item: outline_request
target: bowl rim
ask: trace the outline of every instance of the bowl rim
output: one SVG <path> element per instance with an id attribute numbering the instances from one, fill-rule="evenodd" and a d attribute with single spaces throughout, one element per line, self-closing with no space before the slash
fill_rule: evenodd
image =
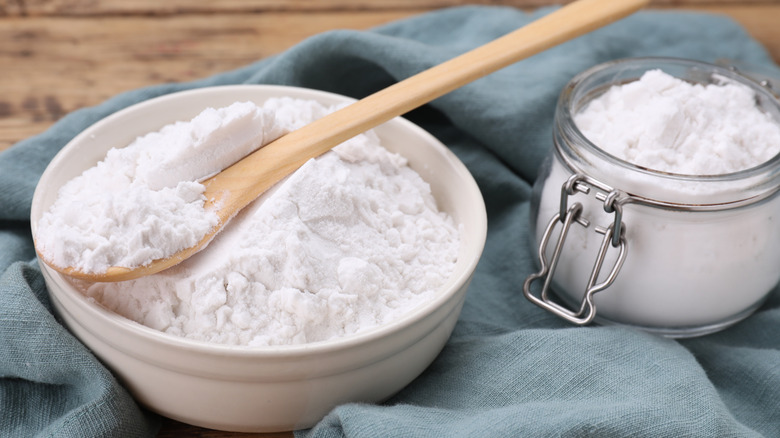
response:
<path id="1" fill-rule="evenodd" d="M 476 182 L 466 167 L 454 153 L 431 134 L 403 117 L 397 117 L 385 123 L 391 126 L 398 124 L 400 128 L 409 130 L 447 158 L 454 171 L 462 180 L 476 202 L 472 208 L 476 210 L 475 229 L 468 234 L 475 250 L 463 263 L 459 260 L 453 274 L 431 300 L 417 306 L 398 319 L 346 336 L 304 344 L 269 346 L 230 345 L 190 339 L 166 333 L 146 326 L 113 312 L 81 293 L 61 274 L 53 270 L 39 259 L 39 265 L 62 290 L 56 291 L 47 286 L 48 294 L 60 302 L 59 294 L 64 294 L 82 310 L 106 323 L 116 326 L 126 332 L 138 335 L 145 340 L 163 346 L 198 353 L 258 358 L 296 358 L 328 352 L 342 351 L 361 346 L 400 331 L 421 321 L 440 308 L 471 280 L 485 246 L 487 231 L 487 217 L 483 198 Z M 238 85 L 218 85 L 173 92 L 137 103 L 119 110 L 99 120 L 85 129 L 66 144 L 54 157 L 42 175 L 33 195 L 31 214 L 31 228 L 34 234 L 37 218 L 32 215 L 41 208 L 36 208 L 44 191 L 43 186 L 49 178 L 50 170 L 68 157 L 68 152 L 90 136 L 93 131 L 107 125 L 119 122 L 130 115 L 169 101 L 193 96 L 245 91 L 270 93 L 265 99 L 272 95 L 308 98 L 320 101 L 325 100 L 333 104 L 354 102 L 353 98 L 321 90 L 281 85 L 242 84 Z M 104 337 L 104 341 L 125 350 Z"/>

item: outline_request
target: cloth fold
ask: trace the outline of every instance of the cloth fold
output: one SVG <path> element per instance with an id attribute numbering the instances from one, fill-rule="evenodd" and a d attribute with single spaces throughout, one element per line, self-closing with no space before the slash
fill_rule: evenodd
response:
<path id="1" fill-rule="evenodd" d="M 540 163 L 551 147 L 552 117 L 559 90 L 577 73 L 598 63 L 622 57 L 670 56 L 712 61 L 727 59 L 780 74 L 766 51 L 733 21 L 717 15 L 645 11 L 525 60 L 455 91 L 406 115 L 448 145 L 465 163 L 480 185 L 488 208 L 489 229 L 486 247 L 454 334 L 436 361 L 416 380 L 382 405 L 352 403 L 337 407 L 313 429 L 295 432 L 299 436 L 557 436 L 595 437 L 658 436 L 739 437 L 780 436 L 780 292 L 776 292 L 753 317 L 721 333 L 680 342 L 621 327 L 574 328 L 527 302 L 520 289 L 524 278 L 533 271 L 534 252 L 528 243 L 530 194 Z M 42 134 L 20 142 L 0 155 L 0 384 L 0 436 L 155 436 L 159 417 L 138 407 L 120 383 L 54 317 L 35 256 L 28 224 L 31 198 L 38 178 L 56 152 L 85 127 L 124 107 L 160 95 L 196 87 L 242 83 L 282 84 L 320 89 L 359 98 L 511 31 L 550 11 L 544 8 L 529 14 L 509 7 L 465 6 L 424 14 L 367 31 L 331 31 L 309 39 L 283 53 L 245 67 L 194 82 L 154 86 L 121 94 L 99 105 L 71 113 Z"/>

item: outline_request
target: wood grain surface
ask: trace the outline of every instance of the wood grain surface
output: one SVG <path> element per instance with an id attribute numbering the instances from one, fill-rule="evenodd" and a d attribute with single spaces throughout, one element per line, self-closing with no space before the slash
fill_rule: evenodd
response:
<path id="1" fill-rule="evenodd" d="M 64 115 L 77 109 L 97 104 L 121 92 L 159 83 L 189 81 L 239 67 L 280 52 L 310 36 L 332 29 L 364 29 L 439 8 L 468 4 L 508 5 L 528 9 L 563 2 L 551 0 L 164 0 L 0 0 L 0 151 L 23 139 L 44 131 Z M 701 11 L 727 14 L 740 23 L 767 48 L 776 61 L 780 62 L 780 0 L 653 0 L 652 8 Z M 159 437 L 290 437 L 291 433 L 269 434 L 234 434 L 193 427 L 165 418 Z"/>

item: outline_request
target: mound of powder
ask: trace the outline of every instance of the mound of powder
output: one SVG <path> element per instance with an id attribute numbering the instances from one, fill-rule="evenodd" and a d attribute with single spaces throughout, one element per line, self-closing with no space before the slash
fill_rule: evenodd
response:
<path id="1" fill-rule="evenodd" d="M 650 70 L 637 81 L 613 87 L 592 101 L 573 118 L 577 126 L 589 140 L 611 155 L 640 166 L 659 171 L 690 175 L 714 175 L 730 173 L 750 168 L 767 161 L 780 152 L 780 127 L 771 118 L 756 107 L 754 93 L 747 86 L 725 79 L 720 83 L 705 85 L 693 84 L 671 76 L 659 70 Z"/>
<path id="2" fill-rule="evenodd" d="M 204 210 L 203 184 L 196 182 L 221 170 L 264 144 L 302 125 L 300 119 L 291 115 L 303 112 L 312 117 L 321 117 L 328 110 L 315 102 L 286 99 L 271 99 L 261 107 L 249 102 L 239 102 L 225 108 L 205 110 L 190 121 L 171 124 L 137 139 L 127 147 L 111 149 L 102 161 L 62 187 L 55 202 L 39 221 L 35 237 L 37 247 L 46 260 L 63 267 L 71 266 L 88 273 L 104 273 L 109 266 L 139 267 L 193 245 L 217 224 L 216 214 Z"/>
<path id="3" fill-rule="evenodd" d="M 438 211 L 428 184 L 407 165 L 406 159 L 383 148 L 372 131 L 345 142 L 317 159 L 311 160 L 240 213 L 205 250 L 177 266 L 152 276 L 120 283 L 96 283 L 87 287 L 85 294 L 115 312 L 146 326 L 185 338 L 232 345 L 262 346 L 310 343 L 357 333 L 394 320 L 433 298 L 455 269 L 460 241 L 458 228 L 447 214 Z M 276 115 L 277 125 L 306 124 L 323 112 L 305 108 Z"/>

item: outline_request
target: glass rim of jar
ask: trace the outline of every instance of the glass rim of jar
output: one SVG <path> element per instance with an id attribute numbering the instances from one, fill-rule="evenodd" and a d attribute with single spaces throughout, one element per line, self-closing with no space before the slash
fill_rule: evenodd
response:
<path id="1" fill-rule="evenodd" d="M 656 69 L 664 71 L 664 67 L 686 68 L 690 70 L 699 69 L 710 77 L 718 75 L 747 86 L 756 93 L 756 98 L 772 105 L 777 113 L 773 116 L 780 126 L 780 99 L 766 87 L 738 71 L 706 62 L 681 58 L 661 57 L 642 57 L 638 58 L 625 58 L 609 61 L 592 67 L 574 76 L 563 89 L 559 97 L 556 122 L 562 130 L 588 152 L 611 164 L 644 174 L 669 180 L 705 182 L 724 182 L 757 178 L 765 182 L 775 180 L 775 190 L 780 189 L 780 152 L 768 160 L 749 168 L 730 173 L 694 175 L 661 171 L 634 164 L 608 153 L 589 140 L 576 125 L 573 117 L 576 111 L 600 93 L 589 93 L 590 97 L 582 102 L 575 100 L 589 84 L 589 80 L 612 71 L 626 71 L 628 67 L 640 72 Z M 607 88 L 612 85 L 602 87 L 604 92 Z M 556 141 L 556 149 L 560 147 Z M 640 75 L 631 80 L 637 80 Z"/>

